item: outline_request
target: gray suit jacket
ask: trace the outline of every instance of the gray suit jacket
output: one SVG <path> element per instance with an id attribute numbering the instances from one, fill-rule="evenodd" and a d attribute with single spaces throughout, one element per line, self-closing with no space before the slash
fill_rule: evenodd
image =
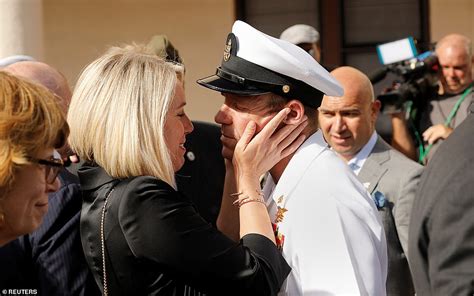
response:
<path id="1" fill-rule="evenodd" d="M 373 197 L 378 190 L 385 198 L 385 205 L 378 209 L 383 221 L 387 241 L 388 258 L 387 295 L 414 295 L 414 289 L 407 260 L 408 232 L 409 221 L 412 207 L 420 177 L 423 167 L 417 163 L 409 159 L 394 149 L 389 145 L 379 136 L 375 145 L 372 151 L 362 167 L 358 177 L 361 182 L 365 184 L 369 192 Z"/>
<path id="2" fill-rule="evenodd" d="M 445 141 L 429 163 L 421 179 L 418 193 L 413 208 L 411 220 L 409 242 L 410 262 L 418 296 L 447 295 L 474 295 L 474 289 L 474 151 L 474 114 L 470 114 L 464 121 Z M 474 103 L 470 111 L 474 113 Z"/>

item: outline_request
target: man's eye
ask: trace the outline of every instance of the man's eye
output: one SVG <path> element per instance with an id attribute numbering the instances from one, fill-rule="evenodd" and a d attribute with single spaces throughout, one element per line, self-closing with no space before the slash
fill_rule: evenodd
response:
<path id="1" fill-rule="evenodd" d="M 232 108 L 238 111 L 245 112 L 249 111 L 249 109 L 242 106 L 240 106 L 236 104 L 237 105 L 232 106 L 234 107 Z"/>
<path id="2" fill-rule="evenodd" d="M 326 112 L 321 112 L 323 116 L 328 117 L 333 117 L 334 115 L 334 113 Z"/>
<path id="3" fill-rule="evenodd" d="M 359 116 L 360 113 L 356 111 L 352 111 L 354 112 L 348 112 L 342 113 L 342 116 L 351 118 Z"/>

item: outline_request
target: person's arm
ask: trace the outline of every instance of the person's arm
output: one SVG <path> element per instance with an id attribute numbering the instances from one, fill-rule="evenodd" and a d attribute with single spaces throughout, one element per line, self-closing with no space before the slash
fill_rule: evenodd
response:
<path id="1" fill-rule="evenodd" d="M 259 179 L 260 176 L 271 168 L 282 159 L 293 153 L 304 142 L 304 137 L 301 133 L 307 124 L 307 117 L 303 117 L 301 121 L 297 124 L 291 125 L 287 124 L 277 130 L 290 112 L 290 108 L 286 108 L 280 111 L 256 136 L 256 123 L 252 121 L 248 123 L 246 128 L 235 148 L 233 159 L 237 186 L 237 190 L 239 195 L 237 198 L 243 201 L 247 198 L 251 202 L 241 203 L 239 212 L 240 220 L 240 236 L 242 237 L 250 233 L 258 233 L 265 236 L 275 243 L 275 239 L 274 234 L 269 216 L 261 194 Z"/>
<path id="2" fill-rule="evenodd" d="M 392 137 L 391 146 L 412 160 L 417 161 L 417 155 L 415 145 L 408 129 L 406 121 L 404 117 L 406 112 L 397 113 L 391 114 L 391 118 L 393 133 Z"/>
<path id="3" fill-rule="evenodd" d="M 244 134 L 237 144 L 233 143 L 224 143 L 223 147 L 231 147 L 234 151 L 232 155 L 233 167 L 230 159 L 226 158 L 226 177 L 220 212 L 217 224 L 219 229 L 235 241 L 249 233 L 261 233 L 274 242 L 274 236 L 267 210 L 265 204 L 254 200 L 261 199 L 259 178 L 274 165 L 283 158 L 294 152 L 304 141 L 304 137 L 299 137 L 301 132 L 307 124 L 306 120 L 302 120 L 299 125 L 287 125 L 277 131 L 277 128 L 287 116 L 289 110 L 282 110 L 269 122 L 259 134 L 255 135 L 256 126 L 254 122 L 249 122 Z M 252 200 L 242 206 L 239 210 L 233 202 L 237 199 L 246 197 Z M 241 193 L 232 199 L 233 193 Z M 239 185 L 236 187 L 236 180 Z"/>
<path id="4" fill-rule="evenodd" d="M 233 199 L 231 198 L 231 194 L 237 192 L 235 181 L 235 177 L 233 165 L 231 160 L 225 158 L 225 162 L 226 172 L 223 193 L 219 215 L 217 219 L 217 227 L 221 232 L 225 234 L 230 238 L 235 241 L 239 241 L 240 238 L 239 233 L 240 226 L 239 225 L 239 213 L 238 208 L 233 205 Z"/>
<path id="5" fill-rule="evenodd" d="M 137 177 L 125 187 L 116 187 L 113 198 L 121 200 L 118 211 L 120 225 L 128 246 L 135 257 L 150 264 L 156 264 L 150 272 L 149 276 L 177 278 L 204 293 L 220 295 L 276 295 L 280 288 L 290 269 L 273 242 L 263 235 L 253 233 L 245 236 L 238 243 L 233 241 L 202 218 L 188 199 L 175 191 L 167 184 L 152 177 Z M 106 243 L 112 245 L 118 242 L 111 241 Z"/>

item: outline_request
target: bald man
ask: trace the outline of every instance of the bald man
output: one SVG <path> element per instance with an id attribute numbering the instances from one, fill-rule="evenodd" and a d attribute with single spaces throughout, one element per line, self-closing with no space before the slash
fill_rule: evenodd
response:
<path id="1" fill-rule="evenodd" d="M 471 40 L 464 36 L 459 34 L 449 34 L 437 42 L 436 51 L 440 66 L 439 76 L 442 93 L 428 102 L 426 107 L 422 111 L 419 129 L 426 144 L 423 154 L 427 154 L 425 163 L 430 159 L 439 146 L 466 117 L 469 112 L 469 107 L 473 101 L 472 88 L 472 67 L 473 61 Z"/>
<path id="2" fill-rule="evenodd" d="M 422 170 L 422 166 L 404 156 L 389 145 L 375 132 L 375 124 L 381 104 L 379 100 L 374 100 L 374 94 L 372 85 L 366 75 L 354 68 L 348 67 L 340 67 L 330 73 L 344 86 L 344 97 L 325 96 L 319 108 L 319 122 L 325 139 L 338 156 L 345 161 L 370 193 L 376 204 L 383 221 L 387 241 L 388 257 L 387 295 L 413 295 L 414 291 L 407 259 L 408 233 L 409 219 L 416 190 Z"/>
<path id="3" fill-rule="evenodd" d="M 97 295 L 99 292 L 89 271 L 82 249 L 79 232 L 79 219 L 82 202 L 78 178 L 64 169 L 59 175 L 61 183 L 61 188 L 49 197 L 49 207 L 41 225 L 35 232 L 24 236 L 0 248 L 0 289 L 33 289 L 37 295 Z M 71 92 L 66 79 L 59 71 L 44 63 L 33 61 L 22 61 L 10 65 L 2 69 L 15 75 L 45 86 L 60 100 L 66 114 L 71 98 Z M 67 155 L 68 147 L 64 147 L 60 152 L 64 159 Z"/>
<path id="4" fill-rule="evenodd" d="M 14 63 L 2 69 L 15 75 L 23 77 L 33 81 L 46 87 L 60 99 L 65 112 L 67 111 L 72 95 L 71 91 L 66 78 L 56 69 L 44 63 L 36 61 L 23 61 Z"/>
<path id="5" fill-rule="evenodd" d="M 59 100 L 65 113 L 66 113 L 72 97 L 72 93 L 68 84 L 67 80 L 64 75 L 54 68 L 44 63 L 36 61 L 22 61 L 11 64 L 1 70 L 3 70 L 13 74 L 27 79 L 42 85 L 51 91 Z M 58 151 L 65 160 L 71 153 L 67 144 Z"/>

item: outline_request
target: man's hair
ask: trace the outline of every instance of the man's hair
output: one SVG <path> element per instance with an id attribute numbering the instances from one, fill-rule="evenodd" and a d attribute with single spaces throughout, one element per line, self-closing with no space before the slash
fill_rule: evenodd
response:
<path id="1" fill-rule="evenodd" d="M 113 178 L 124 178 L 142 175 L 149 175 L 160 179 L 175 187 L 174 172 L 170 154 L 165 141 L 164 131 L 167 114 L 173 99 L 178 76 L 182 76 L 183 68 L 175 64 L 168 62 L 152 53 L 146 47 L 139 45 L 130 45 L 122 47 L 113 47 L 84 69 L 78 81 L 69 110 L 68 119 L 71 127 L 70 146 L 84 160 L 98 164 Z"/>
<path id="2" fill-rule="evenodd" d="M 15 171 L 22 166 L 30 163 L 28 158 L 36 157 L 41 150 L 49 148 L 60 148 L 66 141 L 69 131 L 65 116 L 56 97 L 48 90 L 42 86 L 17 77 L 4 71 L 0 71 L 0 198 L 4 196 L 13 186 L 15 178 Z"/>

